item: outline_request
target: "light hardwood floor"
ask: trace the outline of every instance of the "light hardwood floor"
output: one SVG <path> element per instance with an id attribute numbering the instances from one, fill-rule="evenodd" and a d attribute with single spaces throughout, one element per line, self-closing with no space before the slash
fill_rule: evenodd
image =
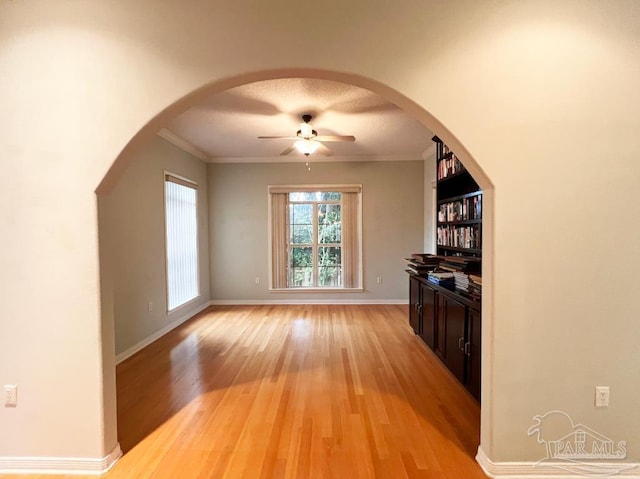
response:
<path id="1" fill-rule="evenodd" d="M 479 406 L 408 327 L 407 306 L 302 305 L 298 306 L 221 306 L 209 308 L 117 367 L 119 441 L 126 454 L 104 478 L 108 479 L 149 478 L 454 478 L 465 479 L 486 478 L 474 459 L 479 440 Z M 52 479 L 42 476 L 1 476 L 5 477 Z"/>

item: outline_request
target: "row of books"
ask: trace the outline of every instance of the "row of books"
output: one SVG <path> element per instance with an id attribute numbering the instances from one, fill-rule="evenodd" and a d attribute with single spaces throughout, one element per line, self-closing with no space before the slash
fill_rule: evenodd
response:
<path id="1" fill-rule="evenodd" d="M 469 198 L 465 198 L 461 200 L 444 203 L 439 206 L 438 213 L 438 221 L 441 222 L 462 221 L 467 220 L 482 219 L 482 195 L 481 194 Z"/>
<path id="2" fill-rule="evenodd" d="M 435 255 L 431 254 L 421 253 L 414 253 L 408 258 L 403 258 L 407 263 L 407 268 L 411 271 L 417 274 L 425 274 L 437 268 L 440 263 L 442 256 Z"/>
<path id="3" fill-rule="evenodd" d="M 481 262 L 480 258 L 455 256 L 453 257 L 446 257 L 441 263 L 439 269 L 445 271 L 452 272 L 454 280 L 454 286 L 457 291 L 475 301 L 480 301 L 482 293 L 481 288 L 481 278 L 480 274 L 481 268 Z"/>
<path id="4" fill-rule="evenodd" d="M 464 295 L 473 300 L 477 301 L 481 301 L 482 291 L 481 282 L 479 283 L 472 280 L 471 277 L 476 275 L 468 275 L 462 272 L 456 272 L 440 271 L 436 270 L 428 273 L 426 279 L 430 282 L 449 289 L 454 290 Z"/>
<path id="5" fill-rule="evenodd" d="M 412 253 L 410 260 L 423 265 L 428 265 L 437 266 L 440 262 L 443 257 L 438 255 L 427 253 Z"/>
<path id="6" fill-rule="evenodd" d="M 405 259 L 409 270 L 419 275 L 426 276 L 428 281 L 446 288 L 457 291 L 473 300 L 480 301 L 482 292 L 481 259 L 469 256 L 446 256 L 420 253 L 416 253 Z"/>
<path id="7" fill-rule="evenodd" d="M 447 226 L 438 226 L 437 231 L 437 245 L 462 248 L 477 249 L 481 249 L 481 237 L 479 225 L 459 226 L 445 225 Z"/>
<path id="8" fill-rule="evenodd" d="M 475 275 L 469 275 L 469 284 L 468 282 L 467 292 L 470 297 L 475 300 L 480 300 L 482 295 L 482 280 L 481 276 Z"/>
<path id="9" fill-rule="evenodd" d="M 461 272 L 469 274 L 480 274 L 481 270 L 481 259 L 479 258 L 467 256 L 443 256 L 439 265 L 440 269 L 452 272 Z"/>
<path id="10" fill-rule="evenodd" d="M 442 272 L 434 271 L 428 273 L 427 278 L 428 281 L 446 288 L 451 289 L 455 289 L 455 281 L 454 274 L 450 272 Z"/>
<path id="11" fill-rule="evenodd" d="M 437 166 L 437 179 L 440 180 L 465 170 L 464 166 L 457 157 L 453 153 L 449 158 L 445 158 L 438 161 Z"/>
<path id="12" fill-rule="evenodd" d="M 417 272 L 427 272 L 431 271 L 444 272 L 462 272 L 468 274 L 481 275 L 481 259 L 473 256 L 449 256 L 429 254 L 421 254 L 413 254 L 409 257 L 404 259 L 407 263 L 408 267 Z"/>

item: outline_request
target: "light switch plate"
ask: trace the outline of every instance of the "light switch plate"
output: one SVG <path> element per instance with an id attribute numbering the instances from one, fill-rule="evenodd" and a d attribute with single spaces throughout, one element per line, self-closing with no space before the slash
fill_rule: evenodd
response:
<path id="1" fill-rule="evenodd" d="M 17 407 L 17 385 L 5 385 L 4 387 L 5 395 L 5 399 L 4 403 L 5 407 Z"/>

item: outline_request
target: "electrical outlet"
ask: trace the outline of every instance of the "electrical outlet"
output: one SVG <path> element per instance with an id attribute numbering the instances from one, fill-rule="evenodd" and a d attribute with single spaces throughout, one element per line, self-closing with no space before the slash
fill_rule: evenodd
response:
<path id="1" fill-rule="evenodd" d="M 148 303 L 148 312 L 153 312 L 153 303 L 154 302 L 150 301 Z"/>
<path id="2" fill-rule="evenodd" d="M 255 284 L 258 285 L 260 284 L 260 277 L 256 277 L 255 280 Z"/>
<path id="3" fill-rule="evenodd" d="M 610 390 L 608 386 L 596 386 L 595 389 L 595 407 L 605 407 L 609 406 Z"/>
<path id="4" fill-rule="evenodd" d="M 5 407 L 17 407 L 17 385 L 5 385 L 4 387 L 5 395 L 5 399 L 4 403 Z"/>

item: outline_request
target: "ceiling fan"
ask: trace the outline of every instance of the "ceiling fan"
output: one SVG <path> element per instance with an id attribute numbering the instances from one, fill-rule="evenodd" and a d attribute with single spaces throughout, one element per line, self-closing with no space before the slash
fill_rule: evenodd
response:
<path id="1" fill-rule="evenodd" d="M 326 156 L 332 156 L 332 151 L 321 142 L 354 142 L 356 137 L 348 135 L 318 135 L 316 130 L 313 129 L 310 123 L 313 116 L 306 114 L 301 117 L 300 129 L 297 131 L 296 136 L 259 136 L 258 139 L 282 139 L 295 140 L 293 144 L 282 152 L 281 155 L 287 155 L 293 151 L 296 150 L 308 157 L 310 155 L 317 152 Z"/>

